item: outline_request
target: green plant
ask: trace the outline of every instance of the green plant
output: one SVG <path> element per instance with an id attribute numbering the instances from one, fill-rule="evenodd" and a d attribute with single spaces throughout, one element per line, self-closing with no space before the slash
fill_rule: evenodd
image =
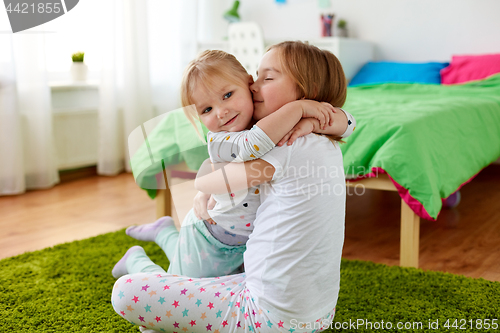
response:
<path id="1" fill-rule="evenodd" d="M 341 29 L 345 29 L 347 26 L 347 22 L 344 20 L 342 19 L 338 21 L 337 26 L 337 27 Z"/>
<path id="2" fill-rule="evenodd" d="M 72 54 L 72 61 L 75 62 L 84 62 L 84 52 L 79 52 Z"/>

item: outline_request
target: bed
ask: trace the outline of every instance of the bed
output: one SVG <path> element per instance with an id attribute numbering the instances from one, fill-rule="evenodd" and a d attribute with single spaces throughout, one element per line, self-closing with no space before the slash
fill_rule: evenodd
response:
<path id="1" fill-rule="evenodd" d="M 397 191 L 401 198 L 401 232 L 400 265 L 418 267 L 420 218 L 436 220 L 443 205 L 443 200 L 457 191 L 485 167 L 500 157 L 500 73 L 484 79 L 457 85 L 424 84 L 418 83 L 405 84 L 399 83 L 371 84 L 348 88 L 348 95 L 345 108 L 357 118 L 357 128 L 341 147 L 344 155 L 344 165 L 348 186 L 364 186 L 371 189 Z M 129 141 L 132 167 L 137 183 L 153 197 L 157 197 L 157 215 L 162 216 L 171 214 L 171 196 L 167 184 L 170 177 L 194 178 L 193 173 L 208 156 L 205 143 L 200 139 L 192 126 L 184 117 L 181 110 L 175 110 L 146 123 L 131 134 Z M 199 131 L 203 133 L 207 131 L 200 126 Z"/>

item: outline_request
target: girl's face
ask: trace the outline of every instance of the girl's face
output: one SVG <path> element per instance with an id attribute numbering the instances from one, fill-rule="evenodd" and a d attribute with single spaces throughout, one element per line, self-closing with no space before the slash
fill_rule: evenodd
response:
<path id="1" fill-rule="evenodd" d="M 251 82 L 250 77 L 245 88 L 243 84 L 239 85 L 217 78 L 210 91 L 206 89 L 204 85 L 198 84 L 195 88 L 192 95 L 195 106 L 200 119 L 210 132 L 219 132 L 223 131 L 236 132 L 246 130 L 252 120 L 253 110 L 253 105 L 252 96 L 248 86 Z"/>
<path id="2" fill-rule="evenodd" d="M 298 99 L 298 95 L 297 86 L 293 80 L 288 76 L 284 75 L 278 58 L 278 50 L 272 49 L 265 54 L 261 60 L 257 73 L 258 77 L 255 83 L 249 86 L 253 94 L 254 110 L 254 119 L 259 120 L 276 111 L 284 105 Z"/>

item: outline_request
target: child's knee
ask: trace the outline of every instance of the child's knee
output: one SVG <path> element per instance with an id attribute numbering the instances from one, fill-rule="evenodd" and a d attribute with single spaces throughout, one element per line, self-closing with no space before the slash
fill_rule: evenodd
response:
<path id="1" fill-rule="evenodd" d="M 122 287 L 126 282 L 129 277 L 128 275 L 123 275 L 125 276 L 120 277 L 115 283 L 113 288 L 111 297 L 112 305 L 114 309 L 118 314 L 122 314 L 122 313 L 126 308 L 126 300 L 124 296 L 125 291 L 124 291 Z"/>

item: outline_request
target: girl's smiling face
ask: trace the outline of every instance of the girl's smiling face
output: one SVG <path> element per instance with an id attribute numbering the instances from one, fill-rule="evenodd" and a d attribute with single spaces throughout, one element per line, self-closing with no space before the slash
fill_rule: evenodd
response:
<path id="1" fill-rule="evenodd" d="M 217 78 L 208 90 L 203 84 L 197 84 L 192 95 L 195 106 L 200 119 L 210 132 L 219 132 L 223 131 L 236 132 L 247 129 L 252 120 L 253 110 L 253 105 L 252 96 L 247 83 L 247 87 L 233 83 L 229 83 L 222 79 Z"/>
<path id="2" fill-rule="evenodd" d="M 284 74 L 279 59 L 278 50 L 272 49 L 262 57 L 257 73 L 258 79 L 249 87 L 253 94 L 254 114 L 254 119 L 259 120 L 274 112 L 286 104 L 298 99 L 298 91 L 296 83 L 289 76 Z"/>

